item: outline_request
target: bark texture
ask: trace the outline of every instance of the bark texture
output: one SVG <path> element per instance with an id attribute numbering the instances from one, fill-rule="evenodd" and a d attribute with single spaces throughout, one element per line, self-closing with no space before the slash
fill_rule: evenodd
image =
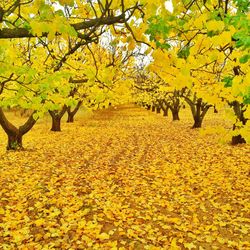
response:
<path id="1" fill-rule="evenodd" d="M 61 111 L 55 110 L 57 111 L 49 111 L 49 113 L 52 119 L 52 124 L 51 131 L 58 132 L 62 131 L 61 130 L 61 120 L 63 116 L 67 110 L 67 106 L 65 105 L 64 105 Z"/>
<path id="2" fill-rule="evenodd" d="M 35 125 L 36 121 L 33 117 L 33 115 L 35 112 L 32 113 L 24 124 L 18 128 L 15 126 L 10 122 L 9 122 L 4 113 L 1 107 L 0 109 L 0 124 L 3 129 L 4 130 L 8 137 L 7 150 L 18 150 L 23 149 L 22 139 L 25 134 L 32 129 L 33 126 Z"/>
<path id="3" fill-rule="evenodd" d="M 68 116 L 67 121 L 69 123 L 73 123 L 74 121 L 74 117 L 80 108 L 82 104 L 82 101 L 79 101 L 76 106 L 72 111 L 70 106 L 69 108 L 68 106 L 67 111 Z"/>

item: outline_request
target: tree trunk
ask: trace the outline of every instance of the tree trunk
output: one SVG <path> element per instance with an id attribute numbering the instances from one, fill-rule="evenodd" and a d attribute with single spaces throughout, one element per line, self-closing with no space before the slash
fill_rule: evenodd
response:
<path id="1" fill-rule="evenodd" d="M 246 140 L 240 135 L 236 135 L 238 136 L 234 136 L 233 135 L 231 144 L 233 145 L 242 144 L 246 143 Z"/>
<path id="2" fill-rule="evenodd" d="M 37 121 L 33 118 L 33 114 L 35 113 L 35 111 L 31 114 L 27 121 L 21 126 L 18 128 L 15 126 L 10 122 L 9 122 L 4 113 L 1 107 L 0 110 L 0 124 L 5 132 L 7 134 L 8 138 L 7 150 L 18 150 L 23 149 L 22 140 L 23 135 L 30 131 L 36 122 Z"/>
<path id="3" fill-rule="evenodd" d="M 153 105 L 152 108 L 152 112 L 155 112 L 156 107 Z"/>
<path id="4" fill-rule="evenodd" d="M 162 101 L 160 105 L 160 106 L 163 111 L 163 116 L 168 116 L 169 105 L 168 107 L 167 102 Z"/>
<path id="5" fill-rule="evenodd" d="M 151 108 L 151 105 L 147 105 L 146 108 L 148 110 L 152 109 Z"/>
<path id="6" fill-rule="evenodd" d="M 239 121 L 241 122 L 243 126 L 247 124 L 248 119 L 244 117 L 244 113 L 246 110 L 245 105 L 242 103 L 237 102 L 239 101 L 233 101 L 230 105 L 232 106 L 235 114 L 237 118 L 236 122 Z M 242 144 L 246 143 L 246 141 L 242 136 L 240 133 L 239 135 L 233 136 L 232 135 L 232 139 L 231 144 L 233 145 Z M 240 66 L 238 65 L 233 68 L 234 74 L 237 75 L 235 76 L 240 75 Z M 236 130 L 237 128 L 236 124 L 233 125 L 233 130 Z M 236 57 L 235 60 L 233 61 L 236 61 Z"/>
<path id="7" fill-rule="evenodd" d="M 177 109 L 171 109 L 173 121 L 180 120 L 179 115 L 179 110 Z"/>
<path id="8" fill-rule="evenodd" d="M 194 124 L 192 128 L 201 128 L 203 120 L 207 112 L 211 106 L 212 105 L 204 104 L 203 104 L 202 108 L 196 107 L 196 113 L 193 117 L 194 121 Z"/>
<path id="9" fill-rule="evenodd" d="M 19 133 L 15 134 L 8 134 L 8 139 L 7 150 L 18 150 L 23 149 L 22 140 L 22 135 Z"/>
<path id="10" fill-rule="evenodd" d="M 58 132 L 62 131 L 61 130 L 61 117 L 53 116 L 52 117 L 52 126 L 51 131 Z"/>
<path id="11" fill-rule="evenodd" d="M 194 123 L 192 127 L 193 128 L 201 128 L 203 119 L 203 117 L 197 115 L 197 116 L 194 117 Z"/>
<path id="12" fill-rule="evenodd" d="M 61 119 L 67 110 L 67 106 L 65 105 L 64 105 L 61 111 L 49 111 L 49 113 L 51 116 L 52 120 L 52 124 L 51 131 L 58 132 L 62 131 L 61 130 Z"/>
<path id="13" fill-rule="evenodd" d="M 79 101 L 76 106 L 73 110 L 74 111 L 71 111 L 71 107 L 68 107 L 67 110 L 68 115 L 67 122 L 68 123 L 73 123 L 74 121 L 74 117 L 75 115 L 78 111 L 82 103 L 82 101 Z"/>
<path id="14" fill-rule="evenodd" d="M 67 124 L 68 123 L 73 123 L 74 121 L 74 113 L 73 115 L 70 111 L 70 113 L 68 112 Z"/>
<path id="15" fill-rule="evenodd" d="M 234 101 L 232 104 L 235 114 L 237 118 L 242 124 L 243 126 L 247 124 L 248 119 L 244 117 L 244 113 L 246 110 L 244 104 L 239 103 L 238 101 Z M 233 136 L 231 141 L 232 145 L 242 144 L 246 143 L 246 140 L 239 134 L 240 135 Z M 233 128 L 234 131 L 235 129 L 236 131 L 237 127 L 234 123 Z"/>
<path id="16" fill-rule="evenodd" d="M 165 109 L 163 115 L 164 116 L 168 116 L 168 109 Z"/>
<path id="17" fill-rule="evenodd" d="M 188 97 L 184 97 L 186 101 L 190 107 L 192 114 L 194 122 L 193 126 L 192 127 L 193 129 L 197 128 L 201 128 L 202 127 L 202 123 L 207 112 L 212 105 L 208 104 L 204 102 L 203 102 L 202 98 L 198 98 L 198 100 L 195 93 L 194 96 L 193 100 L 192 100 Z"/>
<path id="18" fill-rule="evenodd" d="M 214 113 L 218 113 L 218 109 L 217 111 L 216 106 L 214 106 Z"/>
<path id="19" fill-rule="evenodd" d="M 159 114 L 161 110 L 161 108 L 160 107 L 156 107 L 156 113 Z"/>
<path id="20" fill-rule="evenodd" d="M 173 121 L 180 120 L 179 115 L 179 113 L 181 106 L 179 93 L 180 92 L 175 90 L 173 94 L 172 101 L 171 100 L 172 104 L 168 107 L 170 108 L 172 113 Z"/>

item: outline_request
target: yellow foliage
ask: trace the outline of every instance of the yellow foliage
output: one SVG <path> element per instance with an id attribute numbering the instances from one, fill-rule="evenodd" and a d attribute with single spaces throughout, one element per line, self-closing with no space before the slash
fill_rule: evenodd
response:
<path id="1" fill-rule="evenodd" d="M 206 24 L 206 28 L 207 26 L 208 31 L 222 31 L 224 28 L 224 22 L 222 21 L 210 20 L 212 21 L 208 21 Z"/>
<path id="2" fill-rule="evenodd" d="M 106 240 L 110 238 L 110 236 L 106 233 L 102 233 L 97 237 L 101 240 Z"/>
<path id="3" fill-rule="evenodd" d="M 181 249 L 177 244 L 177 238 L 173 238 L 175 239 L 172 239 L 171 244 L 169 249 L 172 250 L 180 250 Z"/>

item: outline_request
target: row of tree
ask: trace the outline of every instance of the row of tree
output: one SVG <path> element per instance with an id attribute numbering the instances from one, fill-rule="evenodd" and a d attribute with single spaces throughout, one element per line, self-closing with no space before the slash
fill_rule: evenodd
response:
<path id="1" fill-rule="evenodd" d="M 201 1 L 171 1 L 174 9 L 159 8 L 157 15 L 150 17 L 147 32 L 156 47 L 152 54 L 153 59 L 149 67 L 138 75 L 137 88 L 138 100 L 145 104 L 159 107 L 164 111 L 169 108 L 173 115 L 173 120 L 178 119 L 178 113 L 183 101 L 190 106 L 194 121 L 193 128 L 201 127 L 204 118 L 209 108 L 215 107 L 219 110 L 227 106 L 231 108 L 234 116 L 234 121 L 232 125 L 232 144 L 244 143 L 250 139 L 250 111 L 249 107 L 250 101 L 250 46 L 249 39 L 250 29 L 249 12 L 250 2 L 245 0 L 233 1 L 223 1 L 219 0 Z"/>
<path id="2" fill-rule="evenodd" d="M 110 0 L 100 1 L 77 1 L 71 0 L 49 1 L 37 0 L 25 1 L 1 1 L 0 10 L 0 123 L 8 138 L 7 149 L 17 149 L 22 148 L 22 136 L 30 131 L 38 119 L 48 112 L 52 119 L 52 131 L 61 131 L 60 125 L 63 115 L 68 111 L 68 121 L 72 122 L 76 113 L 82 104 L 93 109 L 113 103 L 128 101 L 130 90 L 131 81 L 126 79 L 127 70 L 132 62 L 132 57 L 137 50 L 133 51 L 136 43 L 128 42 L 133 40 L 133 32 L 131 26 L 132 17 L 137 19 L 143 16 L 144 4 L 134 1 L 114 1 Z M 5 115 L 5 109 L 21 108 L 31 111 L 30 115 L 25 123 L 17 128 Z M 116 37 L 123 37 L 124 42 L 119 41 Z"/>

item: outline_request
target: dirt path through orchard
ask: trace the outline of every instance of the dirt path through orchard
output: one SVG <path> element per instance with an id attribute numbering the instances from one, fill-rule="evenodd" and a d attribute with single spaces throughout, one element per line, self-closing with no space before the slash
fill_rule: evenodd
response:
<path id="1" fill-rule="evenodd" d="M 2 152 L 0 162 L 0 249 L 74 249 L 236 249 L 250 249 L 250 233 L 249 198 L 250 188 L 249 180 L 250 174 L 250 145 L 235 147 L 225 144 L 219 144 L 214 136 L 201 136 L 197 130 L 191 130 L 189 117 L 175 123 L 168 119 L 131 105 L 96 112 L 92 117 L 84 120 L 79 116 L 74 124 L 63 124 L 61 133 L 48 132 L 48 123 L 40 123 L 25 137 L 24 144 L 27 150 L 23 152 Z M 212 115 L 206 122 L 213 124 L 217 118 Z M 3 133 L 0 137 L 4 141 Z"/>

